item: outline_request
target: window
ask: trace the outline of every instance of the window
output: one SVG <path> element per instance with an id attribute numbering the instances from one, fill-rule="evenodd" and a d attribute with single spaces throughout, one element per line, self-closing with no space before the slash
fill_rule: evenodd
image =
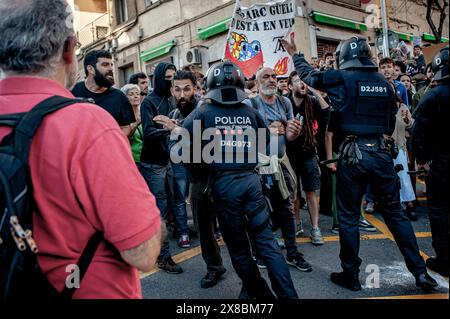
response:
<path id="1" fill-rule="evenodd" d="M 334 41 L 317 38 L 317 44 L 318 58 L 324 58 L 324 55 L 328 52 L 334 53 L 339 43 L 338 41 Z"/>
<path id="2" fill-rule="evenodd" d="M 128 0 L 116 0 L 116 11 L 117 25 L 119 25 L 128 20 L 127 1 Z"/>
<path id="3" fill-rule="evenodd" d="M 134 74 L 134 68 L 133 64 L 128 64 L 130 65 L 123 66 L 119 68 L 119 73 L 120 78 L 119 79 L 119 83 L 121 87 L 128 83 L 128 81 L 132 74 Z"/>
<path id="4" fill-rule="evenodd" d="M 146 7 L 150 6 L 159 1 L 161 0 L 144 0 L 145 6 Z"/>

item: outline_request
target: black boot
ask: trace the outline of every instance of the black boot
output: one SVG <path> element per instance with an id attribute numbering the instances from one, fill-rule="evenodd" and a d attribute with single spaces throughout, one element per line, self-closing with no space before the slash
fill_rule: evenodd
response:
<path id="1" fill-rule="evenodd" d="M 438 286 L 437 282 L 426 272 L 416 277 L 416 286 L 421 288 L 426 292 L 431 292 L 433 289 L 434 288 Z"/>
<path id="2" fill-rule="evenodd" d="M 202 278 L 200 283 L 201 287 L 201 288 L 206 289 L 215 286 L 218 282 L 219 280 L 226 271 L 225 267 L 221 270 L 216 272 L 208 272 L 204 278 Z"/>
<path id="3" fill-rule="evenodd" d="M 362 289 L 359 280 L 358 275 L 350 274 L 349 274 L 345 272 L 340 272 L 342 273 L 332 273 L 330 277 L 331 281 L 336 284 L 340 286 L 344 287 L 352 291 L 358 291 Z"/>

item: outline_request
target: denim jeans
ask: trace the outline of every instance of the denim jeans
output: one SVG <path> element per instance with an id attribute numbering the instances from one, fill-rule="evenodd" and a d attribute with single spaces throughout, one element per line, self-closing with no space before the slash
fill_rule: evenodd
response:
<path id="1" fill-rule="evenodd" d="M 188 188 L 188 178 L 186 169 L 183 164 L 172 164 L 173 178 L 173 200 L 174 202 L 173 213 L 177 228 L 180 235 L 189 235 L 189 228 L 187 222 L 188 221 L 186 207 L 186 200 Z"/>
<path id="2" fill-rule="evenodd" d="M 162 166 L 154 164 L 142 163 L 142 161 L 139 165 L 139 170 L 144 178 L 151 192 L 154 196 L 161 215 L 162 221 L 167 222 L 168 215 L 167 204 L 167 197 L 165 187 L 165 183 L 167 171 L 167 166 Z M 163 241 L 160 254 L 158 258 L 160 260 L 170 257 L 169 245 L 169 241 L 167 237 Z"/>

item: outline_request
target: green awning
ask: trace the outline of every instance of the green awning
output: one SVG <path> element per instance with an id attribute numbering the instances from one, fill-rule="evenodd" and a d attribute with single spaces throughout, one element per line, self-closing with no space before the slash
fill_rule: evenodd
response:
<path id="1" fill-rule="evenodd" d="M 349 29 L 367 31 L 368 29 L 365 23 L 349 19 L 339 17 L 315 11 L 312 11 L 311 14 L 312 18 L 318 23 L 331 25 Z"/>
<path id="2" fill-rule="evenodd" d="M 411 42 L 413 41 L 413 35 L 411 34 L 409 34 L 397 31 L 394 31 L 398 36 L 399 39 L 404 41 Z"/>
<path id="3" fill-rule="evenodd" d="M 227 18 L 213 24 L 203 28 L 199 28 L 197 32 L 199 38 L 203 40 L 207 39 L 213 36 L 224 32 L 228 30 L 229 29 L 232 18 Z"/>
<path id="4" fill-rule="evenodd" d="M 431 34 L 423 33 L 422 38 L 423 40 L 431 42 L 435 42 L 436 40 L 435 36 Z M 449 40 L 448 38 L 442 37 L 441 38 L 441 42 L 448 42 Z"/>
<path id="5" fill-rule="evenodd" d="M 163 44 L 153 48 L 145 51 L 140 54 L 140 57 L 143 62 L 146 62 L 163 55 L 169 53 L 172 48 L 176 45 L 176 39 L 171 41 Z"/>

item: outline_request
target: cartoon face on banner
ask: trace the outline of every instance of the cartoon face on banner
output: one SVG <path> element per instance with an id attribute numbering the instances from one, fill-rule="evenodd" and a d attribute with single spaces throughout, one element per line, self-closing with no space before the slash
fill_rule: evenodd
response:
<path id="1" fill-rule="evenodd" d="M 282 39 L 289 38 L 292 42 L 295 35 L 296 7 L 296 1 L 292 0 L 277 0 L 269 1 L 264 4 L 254 4 L 249 7 L 241 7 L 240 0 L 236 0 L 236 4 L 228 35 L 227 40 L 224 44 L 224 53 L 223 58 L 228 60 L 234 63 L 240 67 L 247 78 L 251 77 L 262 67 L 272 67 L 277 75 L 287 77 L 294 68 L 292 60 L 282 44 Z"/>
<path id="2" fill-rule="evenodd" d="M 241 68 L 244 73 L 244 77 L 251 77 L 262 64 L 263 62 L 263 58 L 260 41 L 254 39 L 251 43 L 244 34 L 239 34 L 235 32 L 232 32 L 227 43 L 226 48 L 225 58 L 229 60 L 237 65 Z"/>

